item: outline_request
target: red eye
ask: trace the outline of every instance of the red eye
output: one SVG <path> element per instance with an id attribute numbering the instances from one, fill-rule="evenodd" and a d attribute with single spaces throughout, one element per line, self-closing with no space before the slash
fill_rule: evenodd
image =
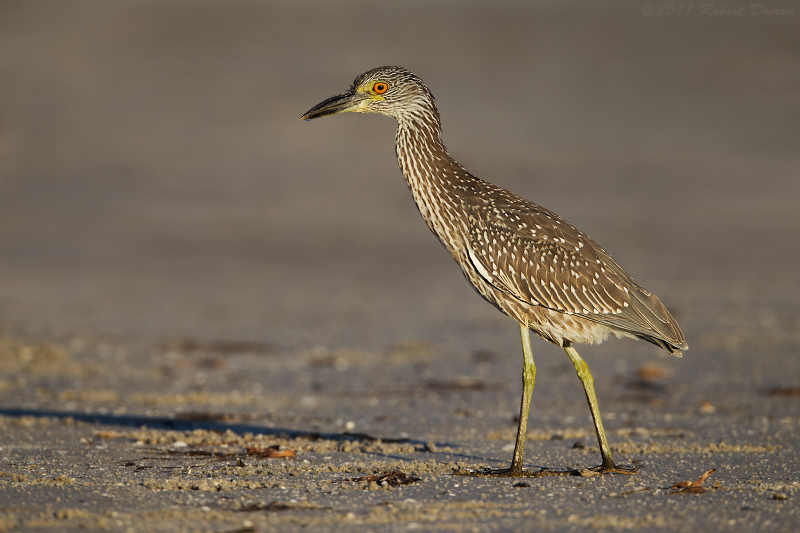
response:
<path id="1" fill-rule="evenodd" d="M 384 82 L 377 82 L 373 87 L 373 91 L 378 94 L 382 94 L 386 92 L 388 89 L 388 84 Z"/>

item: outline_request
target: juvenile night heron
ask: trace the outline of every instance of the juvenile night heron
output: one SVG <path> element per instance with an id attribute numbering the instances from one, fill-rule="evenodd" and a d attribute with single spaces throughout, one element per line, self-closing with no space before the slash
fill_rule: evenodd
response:
<path id="1" fill-rule="evenodd" d="M 464 276 L 484 299 L 519 323 L 524 357 L 522 397 L 518 430 L 512 462 L 508 469 L 461 472 L 475 475 L 533 476 L 560 473 L 600 474 L 605 473 L 635 473 L 638 467 L 615 465 L 604 432 L 590 370 L 572 345 L 576 343 L 600 343 L 612 335 L 646 340 L 678 356 L 688 347 L 679 326 L 657 297 L 635 282 L 605 250 L 585 234 L 554 213 L 497 186 L 474 177 L 449 155 L 441 140 L 441 122 L 432 94 L 420 78 L 402 67 L 379 67 L 358 76 L 349 90 L 321 102 L 301 117 L 306 120 L 345 112 L 380 113 L 397 119 L 396 152 L 398 162 L 422 217 L 462 269 Z M 536 372 L 530 345 L 529 330 L 566 350 L 585 389 L 599 443 L 603 464 L 583 471 L 542 469 L 533 471 L 522 468 L 530 403 Z"/>

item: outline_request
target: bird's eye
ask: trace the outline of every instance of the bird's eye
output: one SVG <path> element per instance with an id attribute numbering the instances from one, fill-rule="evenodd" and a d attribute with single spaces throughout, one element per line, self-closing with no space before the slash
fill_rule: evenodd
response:
<path id="1" fill-rule="evenodd" d="M 377 82 L 373 87 L 373 91 L 378 94 L 382 94 L 386 92 L 388 89 L 388 84 L 384 82 Z"/>

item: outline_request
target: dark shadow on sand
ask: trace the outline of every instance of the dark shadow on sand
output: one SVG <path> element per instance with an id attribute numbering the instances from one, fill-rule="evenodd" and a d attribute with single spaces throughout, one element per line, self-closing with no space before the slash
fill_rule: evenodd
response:
<path id="1" fill-rule="evenodd" d="M 380 440 L 389 443 L 405 443 L 416 445 L 427 446 L 430 441 L 406 438 L 382 438 L 363 433 L 306 431 L 280 427 L 270 427 L 254 424 L 216 422 L 207 420 L 183 420 L 178 417 L 154 417 L 139 415 L 122 415 L 48 410 L 42 409 L 0 408 L 0 416 L 19 417 L 27 416 L 41 418 L 71 419 L 92 424 L 138 428 L 144 426 L 148 428 L 181 431 L 191 431 L 199 429 L 224 433 L 229 430 L 239 435 L 250 433 L 286 438 L 301 438 L 311 440 L 329 440 L 347 442 Z M 435 442 L 435 446 L 446 446 L 457 447 L 457 444 Z"/>

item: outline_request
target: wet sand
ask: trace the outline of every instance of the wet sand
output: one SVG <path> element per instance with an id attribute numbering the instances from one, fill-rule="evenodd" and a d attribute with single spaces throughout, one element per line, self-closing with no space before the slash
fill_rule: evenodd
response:
<path id="1" fill-rule="evenodd" d="M 548 530 L 787 531 L 798 529 L 800 405 L 800 112 L 800 13 L 716 14 L 649 14 L 643 7 L 519 2 L 292 3 L 291 2 L 5 2 L 0 8 L 0 474 L 0 531 L 132 531 Z M 591 367 L 614 458 L 642 466 L 637 476 L 477 479 L 452 476 L 453 467 L 504 466 L 511 458 L 520 390 L 521 354 L 516 324 L 480 300 L 421 220 L 393 157 L 394 122 L 387 117 L 354 114 L 302 123 L 299 115 L 323 99 L 345 89 L 357 74 L 384 63 L 405 65 L 423 78 L 437 97 L 447 148 L 468 170 L 557 212 L 602 244 L 642 284 L 660 297 L 682 326 L 691 349 L 679 360 L 645 343 L 620 340 L 578 349 Z M 581 384 L 563 350 L 534 338 L 537 375 L 525 458 L 530 466 L 587 467 L 600 460 Z M 695 480 L 714 467 L 702 493 L 674 493 L 674 483 Z"/>

